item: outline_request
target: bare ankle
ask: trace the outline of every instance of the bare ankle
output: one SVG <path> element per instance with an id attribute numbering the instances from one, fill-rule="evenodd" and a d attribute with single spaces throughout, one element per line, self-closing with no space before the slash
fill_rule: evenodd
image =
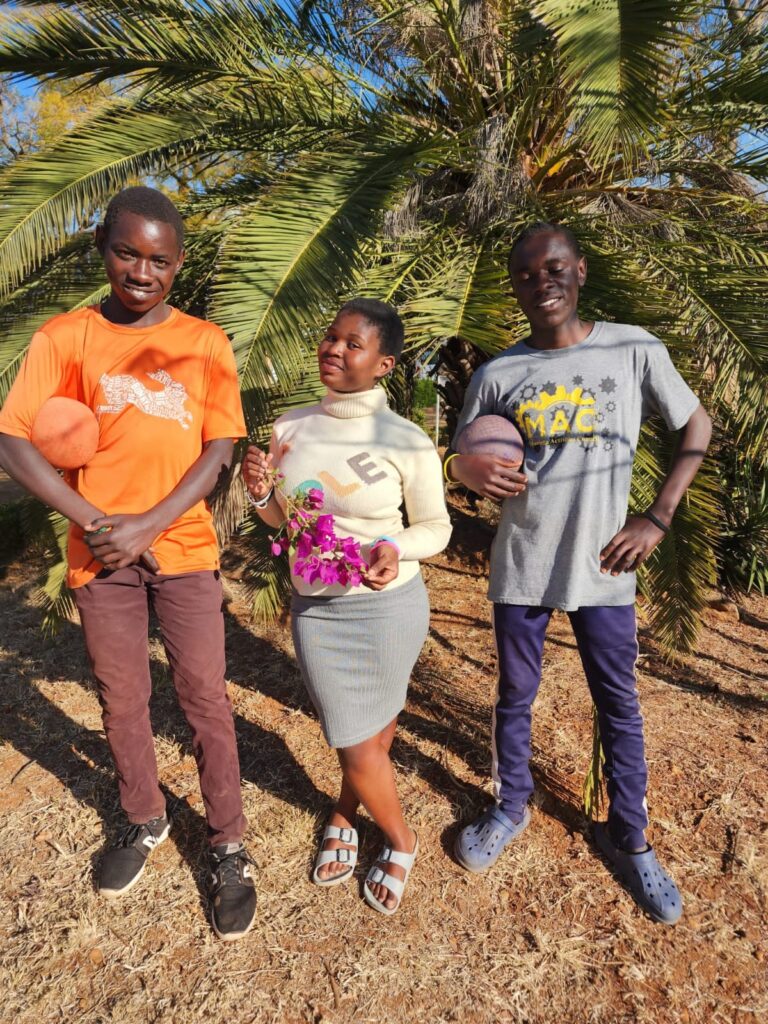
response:
<path id="1" fill-rule="evenodd" d="M 388 844 L 394 849 L 403 852 L 412 853 L 416 842 L 416 835 L 415 831 L 405 824 L 402 829 L 398 829 L 396 832 L 386 833 Z"/>

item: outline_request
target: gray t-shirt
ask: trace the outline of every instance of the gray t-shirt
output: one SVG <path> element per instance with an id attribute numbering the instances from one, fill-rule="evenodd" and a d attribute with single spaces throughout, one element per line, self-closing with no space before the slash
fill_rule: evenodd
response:
<path id="1" fill-rule="evenodd" d="M 663 343 L 640 327 L 598 321 L 583 342 L 565 349 L 539 350 L 521 341 L 481 367 L 473 376 L 456 433 L 480 415 L 497 414 L 516 423 L 527 443 L 523 469 L 529 479 L 526 492 L 503 502 L 501 519 L 491 552 L 489 599 L 496 602 L 573 610 L 583 606 L 631 605 L 635 598 L 635 573 L 600 574 L 599 552 L 625 524 L 633 463 L 641 422 L 658 412 L 672 431 L 682 428 L 700 403 L 674 367 Z"/>

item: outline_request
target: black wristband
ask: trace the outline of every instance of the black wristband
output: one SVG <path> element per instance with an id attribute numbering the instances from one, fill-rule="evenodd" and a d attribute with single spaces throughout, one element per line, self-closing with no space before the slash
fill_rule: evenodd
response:
<path id="1" fill-rule="evenodd" d="M 665 534 L 669 533 L 670 527 L 661 520 L 651 511 L 645 511 L 640 515 L 650 521 Z"/>

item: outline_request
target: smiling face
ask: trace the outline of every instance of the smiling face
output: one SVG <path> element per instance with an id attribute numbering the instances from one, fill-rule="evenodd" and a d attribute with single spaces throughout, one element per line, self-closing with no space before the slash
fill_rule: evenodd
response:
<path id="1" fill-rule="evenodd" d="M 108 304 L 118 320 L 129 323 L 146 325 L 161 322 L 167 315 L 164 299 L 170 290 L 184 258 L 174 227 L 162 221 L 150 220 L 139 214 L 123 211 L 107 233 L 103 227 L 96 228 L 96 244 L 104 260 L 105 269 L 112 291 Z"/>
<path id="2" fill-rule="evenodd" d="M 355 393 L 369 390 L 395 366 L 395 356 L 383 354 L 380 347 L 379 329 L 358 313 L 341 311 L 329 327 L 320 343 L 318 351 L 319 375 L 323 384 L 332 390 L 343 393 Z"/>
<path id="3" fill-rule="evenodd" d="M 548 335 L 572 323 L 578 323 L 577 308 L 579 291 L 586 279 L 586 260 L 576 254 L 565 236 L 555 231 L 545 231 L 530 237 L 516 247 L 511 254 L 509 270 L 514 293 L 520 306 L 530 323 L 534 338 L 538 332 Z"/>

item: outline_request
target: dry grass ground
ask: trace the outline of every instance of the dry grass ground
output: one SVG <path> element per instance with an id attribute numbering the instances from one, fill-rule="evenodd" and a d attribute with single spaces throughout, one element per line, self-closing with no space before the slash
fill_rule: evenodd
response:
<path id="1" fill-rule="evenodd" d="M 337 785 L 336 769 L 302 689 L 285 627 L 255 629 L 244 614 L 235 560 L 230 558 L 228 625 L 230 688 L 237 719 L 250 846 L 258 863 L 259 919 L 252 933 L 238 945 L 217 942 L 206 921 L 202 861 L 204 826 L 193 760 L 158 641 L 152 641 L 158 765 L 176 816 L 172 840 L 158 850 L 140 886 L 121 902 L 102 902 L 93 891 L 92 872 L 104 840 L 120 825 L 113 775 L 77 627 L 67 627 L 52 643 L 41 638 L 27 565 L 10 566 L 0 591 L 1 642 L 0 853 L 0 1000 L 2 1022 L 90 1024 L 243 1024 L 317 1022 L 539 1022 L 757 1024 L 768 1019 L 766 962 L 768 708 L 768 601 L 747 600 L 737 620 L 732 609 L 711 610 L 698 654 L 672 669 L 643 636 L 640 684 L 648 735 L 652 840 L 686 895 L 686 916 L 671 930 L 643 918 L 594 852 L 580 812 L 580 790 L 589 755 L 590 707 L 566 617 L 556 616 L 548 639 L 544 678 L 535 716 L 535 808 L 531 827 L 488 876 L 468 876 L 448 854 L 457 830 L 488 801 L 488 731 L 495 665 L 478 531 L 460 514 L 454 550 L 424 567 L 433 603 L 432 632 L 419 664 L 394 750 L 404 804 L 421 840 L 421 852 L 400 913 L 386 920 L 361 901 L 360 881 L 380 842 L 375 828 L 363 821 L 361 865 L 354 883 L 324 891 L 307 880 L 315 847 Z"/>

